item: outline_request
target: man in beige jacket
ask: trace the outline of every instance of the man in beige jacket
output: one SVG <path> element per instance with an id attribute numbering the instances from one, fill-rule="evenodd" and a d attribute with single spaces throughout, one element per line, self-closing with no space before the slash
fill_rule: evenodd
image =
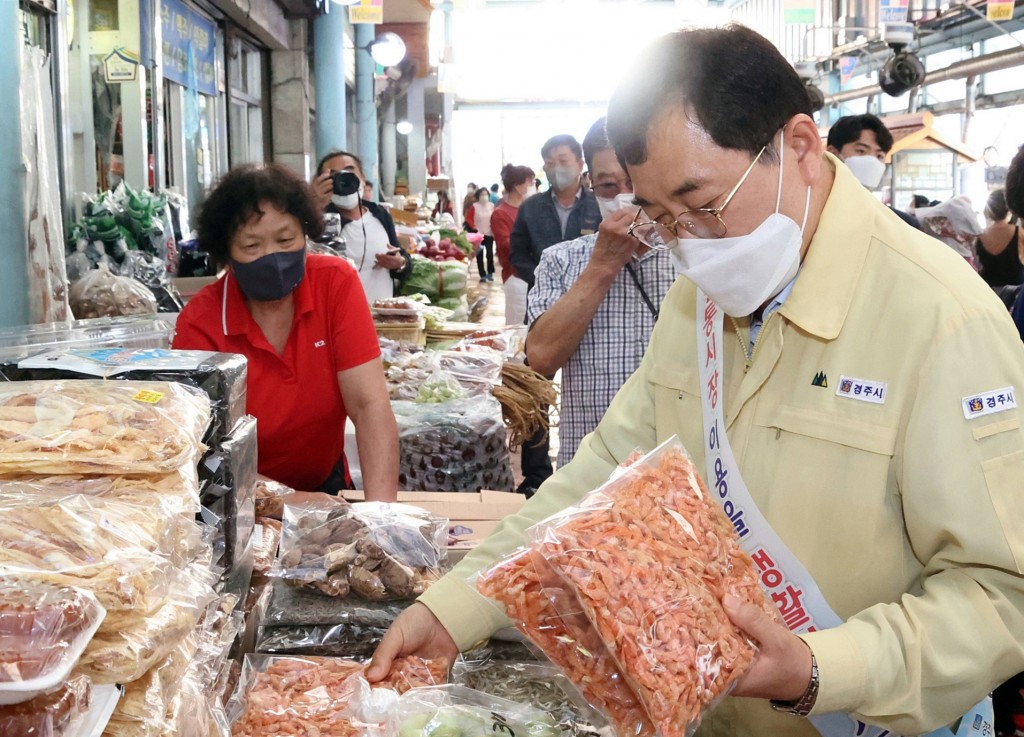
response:
<path id="1" fill-rule="evenodd" d="M 803 567 L 834 614 L 835 624 L 793 632 L 749 607 L 723 602 L 733 621 L 760 644 L 758 658 L 734 691 L 706 716 L 698 735 L 800 737 L 831 733 L 809 719 L 842 713 L 905 736 L 953 724 L 996 685 L 1024 668 L 1024 441 L 1016 395 L 1024 386 L 1024 350 L 1004 307 L 962 259 L 907 225 L 869 194 L 838 159 L 825 154 L 798 77 L 768 41 L 745 28 L 676 31 L 645 53 L 638 71 L 616 92 L 608 110 L 608 136 L 632 178 L 638 211 L 635 234 L 650 244 L 666 241 L 683 276 L 669 292 L 642 366 L 619 392 L 597 430 L 585 439 L 573 461 L 555 474 L 529 503 L 400 617 L 375 654 L 373 678 L 398 654 L 455 655 L 508 624 L 496 607 L 475 592 L 468 578 L 523 542 L 526 527 L 576 502 L 599 484 L 637 447 L 648 449 L 678 433 L 700 470 L 719 451 L 707 430 L 712 388 L 736 465 L 729 484 L 740 474 L 759 513 Z M 713 384 L 706 379 L 713 334 L 721 369 Z M 731 516 L 741 536 L 754 518 L 734 505 Z M 722 474 L 709 474 L 709 486 L 724 495 Z M 774 711 L 770 701 L 809 718 Z"/>

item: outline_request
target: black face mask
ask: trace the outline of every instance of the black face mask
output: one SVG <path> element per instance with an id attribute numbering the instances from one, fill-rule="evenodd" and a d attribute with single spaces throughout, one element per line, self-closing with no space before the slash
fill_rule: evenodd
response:
<path id="1" fill-rule="evenodd" d="M 236 278 L 243 293 L 250 299 L 258 301 L 276 301 L 282 299 L 292 292 L 304 278 L 306 248 L 295 251 L 281 251 L 265 255 L 251 262 L 243 263 L 232 260 L 232 273 Z"/>

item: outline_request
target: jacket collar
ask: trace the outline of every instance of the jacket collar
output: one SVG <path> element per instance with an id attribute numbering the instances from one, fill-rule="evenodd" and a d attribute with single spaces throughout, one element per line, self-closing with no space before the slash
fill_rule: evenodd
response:
<path id="1" fill-rule="evenodd" d="M 883 207 L 845 166 L 836 166 L 839 160 L 830 154 L 826 154 L 826 163 L 834 169 L 835 177 L 832 188 L 791 293 L 779 313 L 806 331 L 825 340 L 835 339 L 841 332 L 859 284 L 875 229 L 879 210 Z"/>
<path id="2" fill-rule="evenodd" d="M 253 330 L 261 332 L 246 304 L 244 295 L 237 281 L 232 275 L 230 269 L 226 269 L 221 280 L 221 307 L 222 329 L 225 336 L 249 334 Z M 294 291 L 295 307 L 295 318 L 314 310 L 312 290 L 309 284 L 309 275 L 310 259 L 315 256 L 307 252 L 304 277 Z"/>

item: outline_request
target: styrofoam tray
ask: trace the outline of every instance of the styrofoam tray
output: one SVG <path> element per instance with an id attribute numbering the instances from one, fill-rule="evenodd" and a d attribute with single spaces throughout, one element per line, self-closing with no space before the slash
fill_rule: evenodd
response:
<path id="1" fill-rule="evenodd" d="M 81 632 L 66 652 L 60 665 L 48 673 L 28 680 L 0 683 L 0 705 L 5 705 L 21 703 L 53 689 L 67 680 L 80 657 L 105 618 L 106 610 L 96 601 L 100 614 L 89 628 Z"/>

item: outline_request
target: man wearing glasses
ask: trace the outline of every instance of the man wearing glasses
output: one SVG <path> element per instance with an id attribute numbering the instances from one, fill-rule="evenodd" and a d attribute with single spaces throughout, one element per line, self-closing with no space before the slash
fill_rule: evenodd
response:
<path id="1" fill-rule="evenodd" d="M 632 233 L 652 248 L 667 248 L 682 275 L 667 295 L 645 358 L 567 467 L 560 469 L 522 509 L 400 617 L 375 656 L 374 679 L 395 654 L 454 654 L 507 624 L 467 583 L 468 576 L 523 543 L 523 529 L 566 507 L 603 481 L 637 447 L 648 449 L 677 433 L 760 569 L 762 584 L 779 609 L 779 622 L 727 595 L 722 603 L 731 620 L 759 644 L 758 656 L 731 694 L 708 713 L 697 734 L 726 737 L 953 734 L 948 725 L 992 731 L 980 701 L 993 687 L 1024 668 L 1024 438 L 1016 396 L 1024 385 L 1024 349 L 1002 304 L 959 256 L 902 222 L 824 151 L 802 84 L 790 65 L 767 40 L 740 25 L 718 29 L 684 30 L 662 37 L 644 53 L 609 105 L 607 132 L 633 183 L 638 211 Z"/>
<path id="2" fill-rule="evenodd" d="M 547 376 L 561 369 L 558 467 L 570 462 L 582 438 L 596 427 L 618 389 L 639 366 L 656 322 L 661 302 L 675 278 L 668 252 L 648 249 L 627 232 L 636 211 L 632 204 L 632 184 L 607 139 L 604 116 L 592 125 L 581 146 L 603 220 L 597 233 L 546 248 L 534 273 L 535 283 L 528 296 L 527 316 L 530 327 L 526 348 L 531 367 Z"/>

